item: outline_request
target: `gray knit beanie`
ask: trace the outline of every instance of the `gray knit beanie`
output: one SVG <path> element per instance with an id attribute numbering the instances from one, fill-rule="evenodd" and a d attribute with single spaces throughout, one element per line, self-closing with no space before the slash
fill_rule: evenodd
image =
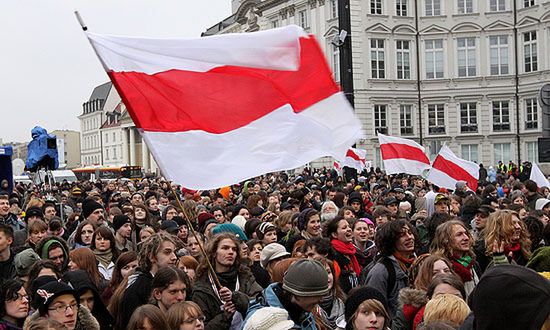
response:
<path id="1" fill-rule="evenodd" d="M 328 274 L 323 265 L 319 262 L 315 260 L 305 259 L 301 259 L 290 266 L 283 279 L 283 289 L 297 296 L 305 297 L 320 296 L 327 294 L 329 290 L 328 285 Z"/>

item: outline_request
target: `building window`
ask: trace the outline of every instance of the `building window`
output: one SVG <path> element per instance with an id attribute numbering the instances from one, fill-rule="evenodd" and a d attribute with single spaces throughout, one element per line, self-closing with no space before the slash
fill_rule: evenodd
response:
<path id="1" fill-rule="evenodd" d="M 532 163 L 537 163 L 539 162 L 538 155 L 538 142 L 534 141 L 536 142 L 526 142 L 526 150 L 527 154 L 526 157 L 527 159 L 526 160 Z"/>
<path id="2" fill-rule="evenodd" d="M 332 67 L 335 81 L 338 82 L 340 81 L 340 48 L 337 46 L 332 45 Z"/>
<path id="3" fill-rule="evenodd" d="M 370 12 L 371 14 L 380 15 L 382 14 L 382 0 L 371 0 L 370 3 L 370 8 L 371 8 Z"/>
<path id="4" fill-rule="evenodd" d="M 466 14 L 473 13 L 473 0 L 458 0 L 457 5 L 459 15 L 460 14 Z"/>
<path id="5" fill-rule="evenodd" d="M 397 79 L 410 79 L 410 41 L 400 40 L 396 40 L 397 58 Z"/>
<path id="6" fill-rule="evenodd" d="M 511 158 L 510 152 L 511 148 L 511 144 L 509 143 L 496 143 L 493 145 L 494 153 L 494 162 L 495 164 L 502 160 L 503 163 L 507 163 Z"/>
<path id="7" fill-rule="evenodd" d="M 445 123 L 444 104 L 432 104 L 428 106 L 428 126 L 429 134 L 445 134 Z"/>
<path id="8" fill-rule="evenodd" d="M 412 106 L 410 105 L 400 105 L 400 129 L 401 135 L 412 135 L 413 133 L 412 112 Z"/>
<path id="9" fill-rule="evenodd" d="M 509 67 L 508 44 L 508 36 L 492 36 L 489 38 L 490 44 L 490 75 L 504 75 L 509 74 Z"/>
<path id="10" fill-rule="evenodd" d="M 109 160 L 109 148 L 105 148 L 105 160 Z"/>
<path id="11" fill-rule="evenodd" d="M 407 1 L 409 0 L 396 0 L 396 16 L 407 16 L 408 13 L 407 12 L 408 7 L 407 6 Z"/>
<path id="12" fill-rule="evenodd" d="M 272 20 L 271 23 L 271 28 L 278 28 L 279 26 L 279 20 L 275 19 L 276 20 Z"/>
<path id="13" fill-rule="evenodd" d="M 375 135 L 379 132 L 383 134 L 387 134 L 387 109 L 386 105 L 374 105 L 374 115 Z"/>
<path id="14" fill-rule="evenodd" d="M 430 161 L 433 162 L 438 155 L 443 143 L 442 141 L 429 141 L 428 146 L 429 151 L 428 154 Z"/>
<path id="15" fill-rule="evenodd" d="M 530 99 L 526 99 L 525 102 L 525 108 L 526 112 L 525 129 L 537 129 L 538 127 L 538 117 L 537 100 L 536 98 L 532 98 Z"/>
<path id="16" fill-rule="evenodd" d="M 461 133 L 474 133 L 478 131 L 477 120 L 476 102 L 472 102 L 470 103 L 460 103 Z"/>
<path id="17" fill-rule="evenodd" d="M 441 15 L 441 0 L 425 0 L 425 16 L 437 16 Z"/>
<path id="18" fill-rule="evenodd" d="M 458 77 L 472 77 L 476 75 L 476 41 L 474 37 L 467 38 L 457 38 L 457 45 L 458 67 Z"/>
<path id="19" fill-rule="evenodd" d="M 426 79 L 443 78 L 444 76 L 444 60 L 443 39 L 437 39 L 435 40 L 425 40 L 425 47 L 426 75 Z"/>
<path id="20" fill-rule="evenodd" d="M 105 141 L 103 142 L 108 143 L 108 133 L 105 133 Z"/>
<path id="21" fill-rule="evenodd" d="M 338 17 L 338 11 L 337 0 L 330 0 L 329 2 L 330 18 L 333 19 Z"/>
<path id="22" fill-rule="evenodd" d="M 506 4 L 505 6 L 506 0 L 490 0 L 490 10 L 491 12 L 504 11 L 506 10 Z"/>
<path id="23" fill-rule="evenodd" d="M 524 54 L 525 68 L 525 72 L 532 72 L 538 70 L 537 59 L 537 35 L 536 31 L 531 31 L 523 34 L 524 40 Z"/>
<path id="24" fill-rule="evenodd" d="M 522 1 L 524 2 L 524 8 L 531 7 L 535 5 L 535 0 L 526 0 Z"/>
<path id="25" fill-rule="evenodd" d="M 372 78 L 376 78 L 381 79 L 385 78 L 385 61 L 384 40 L 382 39 L 371 39 L 370 43 L 371 47 L 371 68 Z"/>
<path id="26" fill-rule="evenodd" d="M 116 159 L 117 157 L 117 147 L 114 147 L 113 150 L 113 159 Z"/>
<path id="27" fill-rule="evenodd" d="M 470 161 L 478 163 L 478 145 L 474 144 L 464 144 L 462 145 L 461 146 L 461 158 Z"/>
<path id="28" fill-rule="evenodd" d="M 113 132 L 113 142 L 116 142 L 116 132 Z"/>
<path id="29" fill-rule="evenodd" d="M 493 131 L 497 132 L 500 131 L 510 131 L 509 108 L 509 101 L 492 101 L 493 115 Z"/>
<path id="30" fill-rule="evenodd" d="M 307 14 L 307 10 L 302 10 L 298 12 L 298 17 L 300 26 L 305 29 L 309 28 L 308 18 Z"/>

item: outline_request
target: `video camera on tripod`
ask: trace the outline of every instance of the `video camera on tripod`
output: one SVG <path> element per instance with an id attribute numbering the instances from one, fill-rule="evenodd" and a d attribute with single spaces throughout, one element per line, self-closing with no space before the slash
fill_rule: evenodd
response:
<path id="1" fill-rule="evenodd" d="M 26 163 L 25 170 L 34 173 L 42 170 L 50 173 L 50 175 L 45 176 L 43 182 L 50 183 L 52 182 L 51 170 L 56 170 L 59 166 L 57 146 L 57 139 L 55 135 L 47 133 L 46 129 L 39 126 L 36 126 L 31 130 L 32 140 L 28 145 L 28 153 Z"/>

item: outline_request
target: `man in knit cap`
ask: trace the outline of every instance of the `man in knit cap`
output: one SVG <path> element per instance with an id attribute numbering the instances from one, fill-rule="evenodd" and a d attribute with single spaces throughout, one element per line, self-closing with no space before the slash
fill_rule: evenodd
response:
<path id="1" fill-rule="evenodd" d="M 293 321 L 295 329 L 310 330 L 317 329 L 312 311 L 322 298 L 329 291 L 328 284 L 328 275 L 323 265 L 318 261 L 306 259 L 300 259 L 289 267 L 285 275 L 282 283 L 274 283 L 269 286 L 257 297 L 256 301 L 251 303 L 244 323 L 246 328 L 248 322 L 257 311 L 264 307 L 272 307 L 283 308 L 289 312 L 288 319 Z"/>
<path id="2" fill-rule="evenodd" d="M 120 252 L 131 251 L 135 251 L 136 249 L 134 244 L 131 240 L 132 228 L 131 223 L 131 219 L 126 215 L 116 215 L 113 219 L 113 228 L 115 232 L 116 247 Z"/>

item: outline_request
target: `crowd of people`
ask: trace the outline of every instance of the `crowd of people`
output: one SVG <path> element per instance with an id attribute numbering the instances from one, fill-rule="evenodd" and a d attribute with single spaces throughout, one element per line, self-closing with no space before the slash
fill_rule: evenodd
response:
<path id="1" fill-rule="evenodd" d="M 345 179 L 334 170 L 323 168 L 290 174 L 286 172 L 268 174 L 233 186 L 207 191 L 193 191 L 159 178 L 49 184 L 16 184 L 11 192 L 3 182 L 0 192 L 0 329 L 144 329 L 215 330 L 356 329 L 398 330 L 435 329 L 550 329 L 550 187 L 538 187 L 535 182 L 517 175 L 523 168 L 500 165 L 482 173 L 476 192 L 459 180 L 453 190 L 436 187 L 422 178 L 408 175 L 388 175 L 376 168 Z"/>

